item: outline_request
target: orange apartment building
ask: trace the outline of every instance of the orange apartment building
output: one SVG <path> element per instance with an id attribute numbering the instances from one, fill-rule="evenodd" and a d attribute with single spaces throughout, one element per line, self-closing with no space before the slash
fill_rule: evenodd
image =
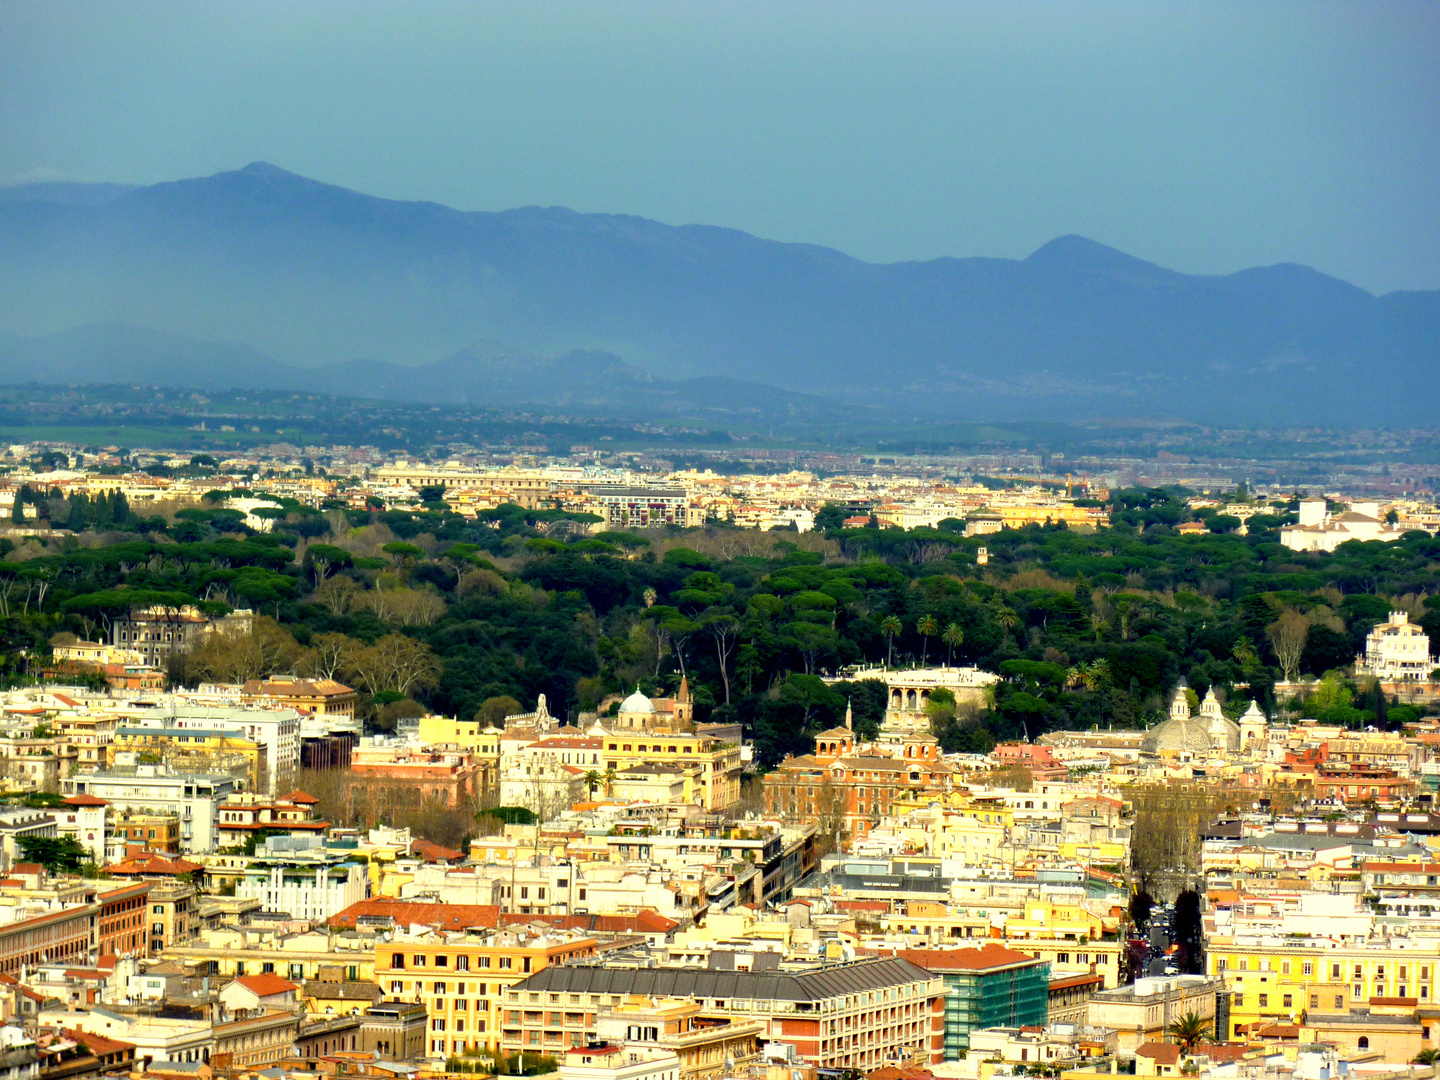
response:
<path id="1" fill-rule="evenodd" d="M 406 789 L 415 803 L 434 798 L 449 806 L 462 806 L 478 797 L 482 790 L 483 763 L 473 754 L 462 752 L 435 752 L 404 747 L 378 747 L 360 746 L 353 749 L 350 772 L 359 779 L 394 785 Z"/>
<path id="2" fill-rule="evenodd" d="M 573 933 L 546 932 L 537 934 L 518 928 L 498 931 L 427 931 L 419 934 L 397 933 L 391 941 L 376 941 L 375 981 L 390 999 L 423 1003 L 428 1011 L 427 1054 L 442 1058 L 469 1050 L 494 1048 L 499 1044 L 500 999 L 505 989 L 552 965 L 595 956 L 598 944 L 595 938 Z"/>
<path id="3" fill-rule="evenodd" d="M 98 926 L 98 955 L 103 956 L 117 956 L 127 954 L 137 957 L 148 957 L 146 924 L 149 895 L 153 885 L 146 881 L 98 893 L 95 902 L 99 905 Z"/>
<path id="4" fill-rule="evenodd" d="M 765 811 L 790 821 L 832 829 L 838 827 L 848 837 L 864 836 L 890 810 L 896 798 L 913 791 L 938 792 L 948 787 L 954 770 L 941 759 L 937 740 L 928 733 L 913 733 L 896 747 L 895 755 L 883 754 L 873 744 L 857 750 L 853 731 L 847 728 L 834 728 L 817 734 L 815 753 L 787 758 L 775 769 L 765 775 L 762 781 Z"/>

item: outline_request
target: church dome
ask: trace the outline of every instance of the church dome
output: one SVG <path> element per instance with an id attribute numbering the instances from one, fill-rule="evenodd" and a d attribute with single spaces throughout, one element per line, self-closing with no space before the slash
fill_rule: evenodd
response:
<path id="1" fill-rule="evenodd" d="M 642 693 L 638 689 L 620 704 L 619 713 L 654 713 L 655 709 L 651 700 Z"/>
<path id="2" fill-rule="evenodd" d="M 1160 755 L 1186 752 L 1201 754 L 1209 752 L 1213 747 L 1208 722 L 1204 717 L 1172 717 L 1147 731 L 1141 743 L 1142 752 Z"/>

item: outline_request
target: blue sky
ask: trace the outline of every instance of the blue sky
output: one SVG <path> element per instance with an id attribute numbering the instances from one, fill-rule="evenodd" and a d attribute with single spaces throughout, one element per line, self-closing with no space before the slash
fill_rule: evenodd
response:
<path id="1" fill-rule="evenodd" d="M 1179 270 L 1220 274 L 1256 264 L 1303 262 L 1374 291 L 1440 288 L 1440 5 L 1432 3 L 900 3 L 430 3 L 426 2 L 0 3 L 0 180 L 58 177 L 149 182 L 210 173 L 260 160 L 374 194 L 487 210 L 537 203 L 737 227 L 770 238 L 826 244 L 874 261 L 973 255 L 1020 257 L 1057 235 L 1076 232 Z"/>

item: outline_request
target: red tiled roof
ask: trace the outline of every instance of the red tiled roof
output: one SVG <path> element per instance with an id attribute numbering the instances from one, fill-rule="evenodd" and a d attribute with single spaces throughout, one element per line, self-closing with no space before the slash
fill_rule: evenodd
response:
<path id="1" fill-rule="evenodd" d="M 62 800 L 66 805 L 75 806 L 104 806 L 109 805 L 107 801 L 86 793 L 81 793 Z"/>
<path id="2" fill-rule="evenodd" d="M 1048 984 L 1051 991 L 1089 984 L 1103 984 L 1104 977 L 1097 973 L 1092 973 L 1052 979 Z"/>
<path id="3" fill-rule="evenodd" d="M 67 1038 L 82 1042 L 90 1048 L 91 1052 L 97 1055 L 116 1053 L 127 1049 L 134 1050 L 136 1045 L 78 1029 L 61 1029 Z"/>
<path id="4" fill-rule="evenodd" d="M 1212 1062 L 1223 1063 L 1239 1060 L 1245 1056 L 1251 1049 L 1244 1044 L 1238 1043 L 1200 1043 L 1194 1050 L 1195 1055 L 1209 1058 Z"/>
<path id="5" fill-rule="evenodd" d="M 1137 1047 L 1135 1052 L 1137 1056 L 1142 1056 L 1150 1059 L 1162 1065 L 1176 1065 L 1179 1061 L 1181 1053 L 1181 1048 L 1175 1044 L 1147 1042 Z"/>
<path id="6" fill-rule="evenodd" d="M 411 854 L 418 855 L 427 862 L 447 862 L 459 860 L 465 858 L 465 853 L 457 850 L 447 848 L 423 839 L 417 839 L 411 842 L 410 850 Z"/>
<path id="7" fill-rule="evenodd" d="M 313 805 L 318 804 L 320 800 L 298 789 L 283 797 L 283 801 L 289 802 L 298 805 Z"/>
<path id="8" fill-rule="evenodd" d="M 251 991 L 261 998 L 293 992 L 299 990 L 298 985 L 272 973 L 240 976 L 233 980 Z"/>
<path id="9" fill-rule="evenodd" d="M 174 876 L 203 870 L 202 866 L 184 859 L 171 859 L 155 852 L 147 852 L 127 859 L 119 863 L 104 867 L 104 871 L 114 876 L 138 876 L 143 875 Z"/>
<path id="10" fill-rule="evenodd" d="M 390 918 L 400 925 L 416 924 L 456 928 L 478 927 L 493 928 L 497 925 L 500 911 L 497 905 L 450 904 L 373 898 L 355 903 L 330 918 L 327 925 L 337 929 L 354 929 L 358 918 Z"/>
<path id="11" fill-rule="evenodd" d="M 12 868 L 11 873 L 15 875 L 43 875 L 44 871 L 43 865 L 39 863 L 29 862 L 16 863 Z"/>

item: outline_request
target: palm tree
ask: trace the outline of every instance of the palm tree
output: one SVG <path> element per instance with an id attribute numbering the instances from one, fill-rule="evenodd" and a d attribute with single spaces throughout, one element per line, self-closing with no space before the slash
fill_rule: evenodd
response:
<path id="1" fill-rule="evenodd" d="M 1232 649 L 1232 656 L 1243 668 L 1248 667 L 1256 661 L 1256 653 L 1252 644 L 1248 639 L 1241 637 L 1235 643 Z"/>
<path id="2" fill-rule="evenodd" d="M 589 795 L 593 796 L 602 783 L 602 775 L 597 771 L 592 769 L 587 772 L 584 777 L 584 781 Z"/>
<path id="3" fill-rule="evenodd" d="M 1433 1065 L 1440 1061 L 1440 1050 L 1432 1049 L 1426 1049 L 1419 1052 L 1413 1060 L 1413 1063 L 1427 1065 Z"/>
<path id="4" fill-rule="evenodd" d="M 933 615 L 926 614 L 917 621 L 917 630 L 922 637 L 922 667 L 928 657 L 928 638 L 937 634 L 939 625 Z"/>
<path id="5" fill-rule="evenodd" d="M 656 590 L 652 587 L 647 587 L 642 594 L 643 600 L 647 608 L 653 607 L 657 599 L 657 595 Z"/>
<path id="6" fill-rule="evenodd" d="M 946 625 L 941 636 L 943 641 L 947 646 L 947 664 L 953 664 L 953 650 L 964 642 L 964 631 L 953 621 Z"/>
<path id="7" fill-rule="evenodd" d="M 1007 605 L 1001 604 L 996 610 L 995 616 L 998 624 L 1002 626 L 1005 645 L 1009 644 L 1011 631 L 1018 625 L 1019 619 L 1015 611 Z"/>
<path id="8" fill-rule="evenodd" d="M 1211 1032 L 1211 1023 L 1194 1012 L 1188 1012 L 1172 1022 L 1167 1029 L 1167 1034 L 1188 1053 L 1192 1052 L 1197 1044 L 1209 1036 Z"/>
<path id="9" fill-rule="evenodd" d="M 887 653 L 887 668 L 891 666 L 893 654 L 893 640 L 902 630 L 902 622 L 897 616 L 891 615 L 885 617 L 881 620 L 880 627 L 882 634 L 888 638 Z"/>

